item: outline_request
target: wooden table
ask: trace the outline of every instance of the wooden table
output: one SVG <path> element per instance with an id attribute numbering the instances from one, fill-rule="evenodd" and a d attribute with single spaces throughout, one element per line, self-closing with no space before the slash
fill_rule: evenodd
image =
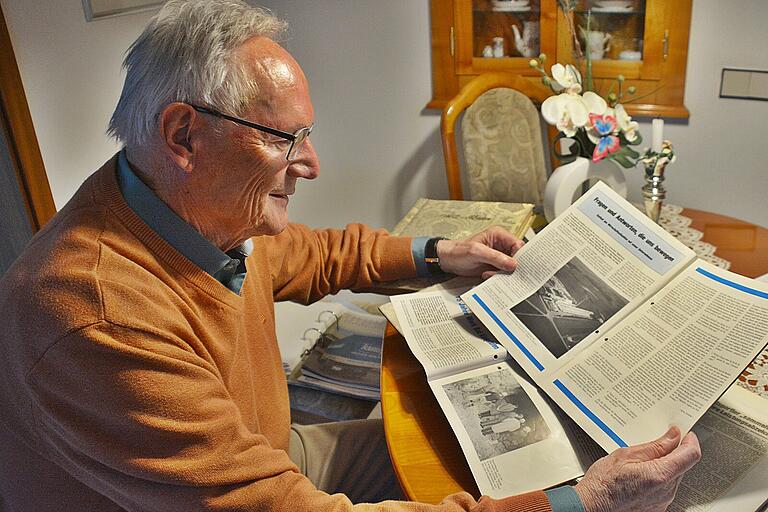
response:
<path id="1" fill-rule="evenodd" d="M 407 347 L 405 341 L 390 324 L 385 335 L 382 359 L 382 410 L 387 442 L 396 473 L 408 499 L 429 503 L 437 503 L 447 495 L 464 490 L 479 498 L 479 492 L 453 432 L 427 384 L 423 369 Z M 692 227 L 704 233 L 703 240 L 719 248 L 715 254 L 731 262 L 730 270 L 753 278 L 768 273 L 768 229 L 731 218 L 698 210 L 686 209 L 681 214 L 693 220 Z"/>

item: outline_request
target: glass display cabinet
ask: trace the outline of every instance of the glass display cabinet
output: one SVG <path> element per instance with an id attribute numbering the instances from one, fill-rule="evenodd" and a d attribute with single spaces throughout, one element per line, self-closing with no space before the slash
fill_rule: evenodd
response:
<path id="1" fill-rule="evenodd" d="M 528 66 L 529 60 L 543 52 L 548 55 L 548 62 L 575 63 L 574 34 L 584 52 L 589 52 L 596 89 L 606 93 L 611 83 L 620 74 L 626 78 L 626 86 L 635 85 L 637 94 L 625 98 L 625 105 L 632 116 L 689 117 L 684 102 L 685 75 L 692 0 L 579 0 L 567 18 L 559 8 L 556 0 L 431 0 L 433 96 L 428 108 L 441 108 L 466 83 L 479 74 L 491 71 L 508 71 L 531 80 L 539 80 L 539 74 Z"/>
<path id="2" fill-rule="evenodd" d="M 556 35 L 557 27 L 556 18 L 550 15 L 555 12 L 556 0 L 455 0 L 455 13 L 456 25 L 455 30 L 456 64 L 458 73 L 474 75 L 487 71 L 513 71 L 520 74 L 535 76 L 528 64 L 530 59 L 542 53 L 554 54 L 556 50 Z"/>

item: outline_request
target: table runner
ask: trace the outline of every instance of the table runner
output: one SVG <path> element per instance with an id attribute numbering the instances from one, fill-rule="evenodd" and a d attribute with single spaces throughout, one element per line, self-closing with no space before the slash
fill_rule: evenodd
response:
<path id="1" fill-rule="evenodd" d="M 702 241 L 703 233 L 689 226 L 693 220 L 681 214 L 683 207 L 671 204 L 663 204 L 659 221 L 659 225 L 696 253 L 698 257 L 723 269 L 729 269 L 731 263 L 723 258 L 713 255 L 717 247 L 709 243 Z"/>

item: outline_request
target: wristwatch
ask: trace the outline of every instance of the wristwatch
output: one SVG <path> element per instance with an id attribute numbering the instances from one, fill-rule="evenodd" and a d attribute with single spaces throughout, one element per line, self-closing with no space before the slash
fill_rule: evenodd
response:
<path id="1" fill-rule="evenodd" d="M 426 243 L 424 251 L 424 262 L 429 273 L 431 275 L 435 276 L 444 275 L 445 273 L 440 266 L 440 260 L 437 251 L 437 243 L 442 240 L 448 240 L 444 237 L 435 237 L 429 239 Z"/>

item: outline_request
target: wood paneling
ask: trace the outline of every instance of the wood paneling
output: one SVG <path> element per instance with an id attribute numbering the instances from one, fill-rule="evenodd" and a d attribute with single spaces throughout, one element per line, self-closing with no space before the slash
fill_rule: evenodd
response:
<path id="1" fill-rule="evenodd" d="M 7 135 L 10 160 L 17 175 L 22 195 L 26 203 L 33 227 L 36 232 L 54 215 L 56 211 L 34 129 L 4 16 L 0 6 L 0 71 L 0 108 L 4 130 Z"/>

